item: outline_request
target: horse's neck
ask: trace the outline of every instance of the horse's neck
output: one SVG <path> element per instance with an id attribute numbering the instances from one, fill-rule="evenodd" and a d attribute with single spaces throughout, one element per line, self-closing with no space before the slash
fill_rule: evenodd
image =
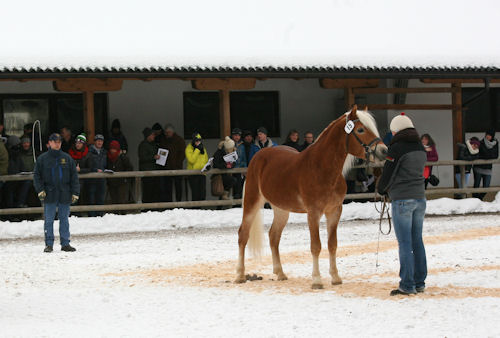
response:
<path id="1" fill-rule="evenodd" d="M 347 156 L 346 149 L 346 134 L 344 130 L 344 125 L 345 125 L 343 117 L 341 117 L 329 125 L 323 132 L 317 141 L 310 146 L 311 147 L 310 151 L 314 157 L 318 160 L 322 168 L 330 168 L 334 172 L 338 171 L 342 172 L 343 166 Z"/>

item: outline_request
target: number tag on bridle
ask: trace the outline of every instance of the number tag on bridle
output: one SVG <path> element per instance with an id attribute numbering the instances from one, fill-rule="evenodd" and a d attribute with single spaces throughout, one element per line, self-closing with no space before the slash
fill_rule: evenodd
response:
<path id="1" fill-rule="evenodd" d="M 349 120 L 346 124 L 344 128 L 345 132 L 348 134 L 350 134 L 354 128 L 355 125 L 353 121 L 351 120 Z"/>

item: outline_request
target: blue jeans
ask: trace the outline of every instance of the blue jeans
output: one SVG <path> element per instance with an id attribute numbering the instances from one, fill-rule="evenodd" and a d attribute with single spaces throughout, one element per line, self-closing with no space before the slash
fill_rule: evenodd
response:
<path id="1" fill-rule="evenodd" d="M 455 176 L 455 180 L 456 178 L 458 188 L 462 188 L 461 183 L 461 175 L 460 173 L 456 173 Z M 470 177 L 470 173 L 465 173 L 465 187 L 469 186 L 468 185 L 468 182 Z"/>
<path id="2" fill-rule="evenodd" d="M 398 200 L 392 201 L 392 213 L 395 231 L 399 247 L 400 273 L 401 282 L 400 280 L 399 288 L 405 292 L 414 293 L 416 289 L 425 287 L 425 281 L 427 274 L 426 254 L 422 237 L 423 222 L 425 214 L 426 204 L 426 199 L 409 199 L 407 200 Z"/>
<path id="3" fill-rule="evenodd" d="M 50 203 L 44 203 L 44 222 L 45 244 L 48 246 L 53 246 L 54 240 L 53 224 L 56 214 L 56 208 L 58 209 L 59 227 L 60 240 L 61 246 L 69 245 L 70 241 L 69 222 L 68 218 L 70 213 L 70 204 Z"/>
<path id="4" fill-rule="evenodd" d="M 490 186 L 491 180 L 491 175 L 487 175 L 476 172 L 478 171 L 473 170 L 474 180 L 474 188 L 476 188 L 480 187 L 481 179 L 483 182 L 483 187 L 486 188 Z M 482 200 L 486 194 L 487 193 L 473 193 L 473 196 Z"/>

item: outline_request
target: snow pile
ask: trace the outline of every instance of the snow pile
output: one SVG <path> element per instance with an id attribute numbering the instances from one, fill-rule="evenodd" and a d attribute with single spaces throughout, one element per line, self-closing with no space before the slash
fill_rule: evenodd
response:
<path id="1" fill-rule="evenodd" d="M 148 212 L 139 214 L 121 215 L 106 214 L 102 217 L 70 217 L 71 234 L 96 234 L 159 231 L 180 228 L 218 228 L 239 226 L 242 215 L 242 208 L 234 208 L 225 210 L 176 209 L 159 212 Z M 446 198 L 431 200 L 427 202 L 426 215 L 446 215 L 465 214 L 477 212 L 486 213 L 493 213 L 500 212 L 500 192 L 493 202 L 484 202 L 474 198 L 458 200 Z M 0 238 L 25 238 L 43 235 L 43 220 L 36 221 L 8 222 L 0 222 Z M 367 202 L 365 203 L 353 202 L 343 206 L 341 221 L 360 219 L 378 219 L 380 216 L 376 208 L 380 209 L 380 203 Z M 307 214 L 290 213 L 289 223 L 307 223 Z M 269 209 L 262 209 L 264 223 L 270 225 L 273 219 L 273 212 Z M 58 221 L 54 225 L 57 234 Z"/>

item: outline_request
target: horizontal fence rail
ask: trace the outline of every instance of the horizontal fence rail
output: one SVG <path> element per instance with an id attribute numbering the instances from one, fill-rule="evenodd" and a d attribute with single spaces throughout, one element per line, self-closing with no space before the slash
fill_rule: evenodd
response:
<path id="1" fill-rule="evenodd" d="M 166 170 L 144 171 L 128 171 L 109 173 L 88 173 L 79 175 L 79 179 L 106 178 L 135 178 L 135 187 L 136 203 L 120 204 L 92 205 L 79 205 L 71 206 L 71 211 L 75 212 L 96 211 L 134 211 L 177 208 L 199 208 L 241 205 L 242 199 L 191 201 L 142 203 L 141 192 L 141 179 L 145 177 L 180 176 L 226 174 L 246 173 L 247 168 L 235 168 L 233 169 L 212 169 L 203 173 L 198 170 Z M 448 194 L 458 194 L 495 192 L 500 191 L 500 186 L 484 188 L 432 188 L 425 191 L 425 195 Z M 427 162 L 427 165 L 434 166 L 460 166 L 463 174 L 465 166 L 481 164 L 496 164 L 500 163 L 500 159 L 495 160 L 479 160 L 473 161 L 447 160 L 435 162 Z M 12 208 L 0 209 L 0 215 L 6 215 L 39 214 L 43 213 L 43 207 L 30 207 L 26 208 Z M 350 200 L 365 199 L 379 200 L 381 195 L 373 193 L 361 193 L 347 194 L 344 198 Z M 0 176 L 0 182 L 33 180 L 33 174 L 18 174 L 16 175 L 10 175 Z M 382 167 L 382 165 L 369 164 L 369 167 Z M 367 165 L 360 165 L 353 168 L 365 168 Z"/>

